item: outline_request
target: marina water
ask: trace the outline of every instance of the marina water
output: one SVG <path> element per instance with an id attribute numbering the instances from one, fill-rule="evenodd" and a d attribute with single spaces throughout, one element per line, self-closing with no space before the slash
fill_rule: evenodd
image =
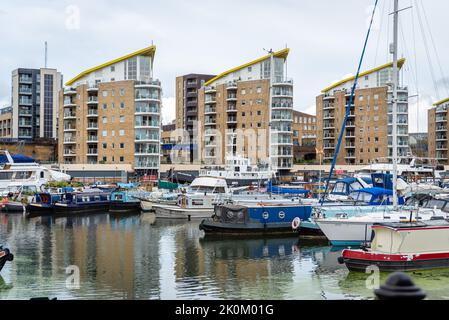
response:
<path id="1" fill-rule="evenodd" d="M 299 239 L 295 236 L 286 238 L 211 239 L 204 238 L 198 227 L 200 221 L 187 222 L 181 221 L 156 220 L 152 213 L 125 217 L 114 217 L 107 214 L 101 214 L 82 217 L 58 218 L 43 217 L 28 220 L 19 215 L 0 215 L 0 238 L 2 243 L 14 253 L 16 259 L 5 266 L 0 275 L 0 299 L 27 299 L 39 297 L 66 299 L 320 299 L 374 299 L 373 291 L 365 286 L 368 274 L 348 272 L 344 265 L 339 265 L 337 261 L 340 251 L 329 247 L 327 243 Z M 416 283 L 426 291 L 431 299 L 449 299 L 449 270 L 410 273 Z M 74 273 L 70 266 L 75 266 L 79 271 L 79 288 L 71 287 L 67 279 Z M 388 275 L 381 274 L 381 283 Z"/>

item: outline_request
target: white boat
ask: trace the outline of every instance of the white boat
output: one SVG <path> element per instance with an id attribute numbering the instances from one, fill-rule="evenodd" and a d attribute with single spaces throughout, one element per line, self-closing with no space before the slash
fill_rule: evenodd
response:
<path id="1" fill-rule="evenodd" d="M 1 153 L 2 162 L 0 165 L 0 195 L 6 195 L 11 192 L 30 191 L 34 192 L 40 190 L 41 187 L 49 182 L 54 181 L 60 182 L 65 181 L 70 181 L 71 177 L 64 173 L 46 168 L 37 163 L 33 159 L 22 156 L 11 156 L 7 150 L 2 150 Z"/>
<path id="2" fill-rule="evenodd" d="M 363 211 L 358 214 L 351 211 L 357 210 L 357 206 L 349 207 L 320 208 L 320 216 L 314 219 L 321 230 L 332 244 L 336 246 L 359 246 L 372 240 L 372 226 L 379 223 L 425 221 L 437 219 L 447 219 L 449 216 L 449 201 L 446 199 L 437 199 L 433 198 L 426 201 L 421 208 L 401 208 L 397 210 L 393 210 L 389 207 L 372 207 L 369 212 Z M 332 217 L 326 217 L 326 210 L 340 210 L 340 215 L 333 212 Z"/>
<path id="3" fill-rule="evenodd" d="M 271 169 L 269 165 L 252 165 L 250 159 L 237 155 L 227 155 L 225 161 L 226 166 L 210 166 L 202 168 L 199 173 L 199 177 L 207 177 L 224 178 L 229 186 L 246 186 L 255 185 L 255 186 L 275 178 L 276 172 Z"/>
<path id="4" fill-rule="evenodd" d="M 199 177 L 194 180 L 190 186 L 187 192 L 179 194 L 176 205 L 169 204 L 153 203 L 151 208 L 155 210 L 155 214 L 157 218 L 185 219 L 200 218 L 206 218 L 211 217 L 214 211 L 214 205 L 223 201 L 231 196 L 231 191 L 228 187 L 225 178 L 205 177 Z"/>

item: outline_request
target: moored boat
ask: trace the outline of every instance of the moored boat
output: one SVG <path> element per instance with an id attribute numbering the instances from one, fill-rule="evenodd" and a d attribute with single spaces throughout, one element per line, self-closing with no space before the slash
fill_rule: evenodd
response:
<path id="1" fill-rule="evenodd" d="M 136 213 L 140 212 L 140 201 L 132 196 L 132 193 L 128 191 L 115 191 L 111 193 L 111 198 L 109 212 L 112 213 Z"/>
<path id="2" fill-rule="evenodd" d="M 102 192 L 94 191 L 92 192 L 79 192 L 67 193 L 63 194 L 61 200 L 54 204 L 54 213 L 57 215 L 85 214 L 94 213 L 105 213 L 109 211 L 110 205 L 110 197 L 111 193 L 107 192 Z"/>
<path id="3" fill-rule="evenodd" d="M 0 247 L 0 271 L 1 271 L 6 263 L 6 262 L 11 261 L 13 261 L 14 257 L 13 254 L 10 253 L 10 250 L 1 246 Z"/>
<path id="4" fill-rule="evenodd" d="M 339 262 L 345 264 L 349 270 L 365 272 L 367 267 L 372 266 L 378 267 L 380 271 L 392 272 L 395 271 L 410 271 L 428 269 L 449 268 L 449 222 L 446 220 L 430 220 L 432 221 L 408 223 L 386 223 L 372 226 L 374 237 L 370 247 L 366 249 L 352 250 L 347 249 L 342 252 Z"/>
<path id="5" fill-rule="evenodd" d="M 250 205 L 237 205 L 233 204 L 221 205 L 216 205 L 212 218 L 202 221 L 199 228 L 207 234 L 268 234 L 272 235 L 283 234 L 293 235 L 292 224 L 295 219 L 308 219 L 311 212 L 311 207 L 300 203 L 290 204 L 288 202 L 285 204 L 273 203 L 273 204 L 261 202 L 262 203 Z"/>

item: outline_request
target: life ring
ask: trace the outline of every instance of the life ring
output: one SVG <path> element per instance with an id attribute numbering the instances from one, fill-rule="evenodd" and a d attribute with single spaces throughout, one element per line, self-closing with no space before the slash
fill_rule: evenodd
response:
<path id="1" fill-rule="evenodd" d="M 297 230 L 299 227 L 301 223 L 301 219 L 299 217 L 295 217 L 292 222 L 292 228 L 293 230 Z"/>

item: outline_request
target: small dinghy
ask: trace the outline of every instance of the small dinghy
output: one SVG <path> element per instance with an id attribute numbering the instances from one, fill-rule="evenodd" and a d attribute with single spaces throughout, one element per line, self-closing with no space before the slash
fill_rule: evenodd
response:
<path id="1" fill-rule="evenodd" d="M 4 250 L 2 246 L 0 246 L 0 271 L 2 270 L 4 266 L 7 261 L 13 261 L 14 257 L 13 254 L 11 254 L 9 249 L 5 248 Z"/>

